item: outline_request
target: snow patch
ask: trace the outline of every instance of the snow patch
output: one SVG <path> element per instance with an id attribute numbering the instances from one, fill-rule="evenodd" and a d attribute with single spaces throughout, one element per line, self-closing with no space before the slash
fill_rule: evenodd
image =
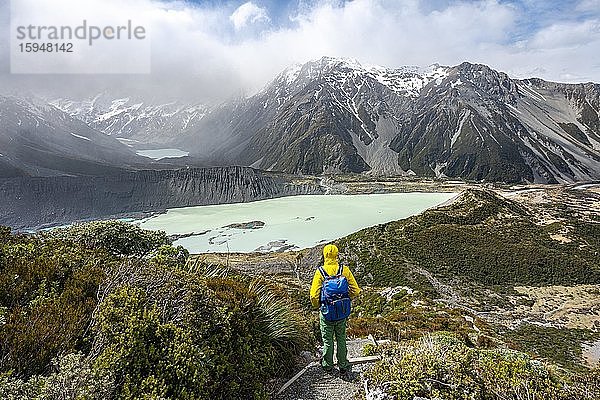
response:
<path id="1" fill-rule="evenodd" d="M 482 144 L 482 148 L 484 146 L 485 142 L 485 140 L 479 129 L 475 123 L 473 122 L 472 115 L 470 118 L 471 126 L 477 131 L 478 135 L 481 140 Z"/>
<path id="2" fill-rule="evenodd" d="M 90 141 L 92 140 L 88 138 L 74 133 L 73 132 L 69 133 L 73 136 L 84 140 Z"/>
<path id="3" fill-rule="evenodd" d="M 283 73 L 283 78 L 286 84 L 290 84 L 296 81 L 300 74 L 302 66 L 301 64 L 297 64 L 295 65 L 290 67 L 286 69 Z"/>
<path id="4" fill-rule="evenodd" d="M 443 178 L 447 177 L 442 171 L 442 169 L 446 168 L 448 164 L 447 162 L 440 163 L 436 162 L 436 164 L 433 170 L 436 176 L 436 178 Z"/>
<path id="5" fill-rule="evenodd" d="M 253 163 L 249 165 L 249 167 L 254 168 L 259 168 L 261 164 L 264 159 L 264 157 L 262 157 Z"/>
<path id="6" fill-rule="evenodd" d="M 470 116 L 470 110 L 467 110 L 460 122 L 458 127 L 456 131 L 453 135 L 451 139 L 451 149 L 454 145 L 454 144 L 460 135 L 462 131 L 463 126 L 465 122 Z"/>
<path id="7" fill-rule="evenodd" d="M 457 86 L 459 86 L 463 84 L 463 83 L 459 77 L 456 81 L 451 82 L 451 87 L 454 88 Z"/>
<path id="8" fill-rule="evenodd" d="M 373 65 L 362 65 L 356 60 L 325 57 L 317 61 L 305 73 L 309 79 L 321 74 L 333 84 L 338 87 L 343 86 L 350 80 L 368 77 L 391 90 L 404 96 L 417 97 L 423 88 L 432 82 L 438 86 L 448 75 L 449 68 L 435 64 L 423 68 L 415 66 L 406 66 L 394 69 Z M 286 83 L 290 79 L 297 79 L 296 73 L 300 73 L 300 67 L 291 67 L 282 74 Z"/>
<path id="9" fill-rule="evenodd" d="M 155 160 L 160 160 L 166 158 L 179 158 L 188 156 L 190 152 L 183 151 L 179 149 L 154 149 L 150 150 L 140 150 L 136 152 L 136 154 L 144 157 L 151 158 Z"/>
<path id="10" fill-rule="evenodd" d="M 520 111 L 515 107 L 510 104 L 506 103 L 505 104 L 506 106 L 512 110 L 517 113 L 522 114 L 522 112 Z"/>

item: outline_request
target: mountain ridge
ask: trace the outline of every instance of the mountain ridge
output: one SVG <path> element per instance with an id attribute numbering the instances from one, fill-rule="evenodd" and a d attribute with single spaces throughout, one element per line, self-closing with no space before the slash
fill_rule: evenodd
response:
<path id="1" fill-rule="evenodd" d="M 87 138 L 89 129 L 115 138 L 131 151 L 172 147 L 189 152 L 189 158 L 177 160 L 177 165 L 227 166 L 238 165 L 285 173 L 309 175 L 356 173 L 377 176 L 412 176 L 516 183 L 567 183 L 600 179 L 600 85 L 595 83 L 569 84 L 544 81 L 538 78 L 514 79 L 485 65 L 465 62 L 455 66 L 430 65 L 424 68 L 412 66 L 393 68 L 361 64 L 355 60 L 325 57 L 288 67 L 256 94 L 215 105 L 149 102 L 131 97 L 114 98 L 106 92 L 82 100 L 47 97 L 45 107 L 81 123 L 73 138 Z M 0 176 L 57 174 L 65 171 L 25 168 L 9 161 L 19 149 L 2 151 Z M 14 125 L 24 116 L 35 112 L 35 108 L 6 114 L 5 120 Z M 112 174 L 112 167 L 130 163 L 112 158 L 113 162 L 98 169 L 101 173 Z M 92 165 L 80 168 L 65 167 L 67 174 L 76 170 L 93 170 Z M 44 154 L 35 153 L 28 158 L 45 158 Z M 162 168 L 146 161 L 146 168 Z M 70 128 L 58 126 L 58 130 L 71 132 Z M 66 163 L 61 160 L 46 164 Z"/>
<path id="2" fill-rule="evenodd" d="M 309 194 L 323 194 L 324 189 L 316 179 L 299 180 L 285 175 L 260 171 L 247 167 L 215 167 L 211 168 L 188 168 L 155 170 L 123 171 L 107 176 L 63 176 L 41 177 L 17 177 L 0 179 L 0 202 L 3 206 L 0 218 L 0 224 L 19 230 L 37 229 L 64 224 L 70 224 L 76 221 L 137 216 L 149 213 L 162 212 L 169 208 L 254 201 L 286 196 Z"/>
<path id="3" fill-rule="evenodd" d="M 329 58 L 324 58 L 284 71 L 255 96 L 214 110 L 201 121 L 199 128 L 183 132 L 175 142 L 195 152 L 208 146 L 216 164 L 236 162 L 264 169 L 309 174 L 349 172 L 383 174 L 402 174 L 513 182 L 567 182 L 597 179 L 600 175 L 600 143 L 598 139 L 599 113 L 597 84 L 562 84 L 533 79 L 516 80 L 481 64 L 463 63 L 454 67 L 433 66 L 422 70 L 415 68 L 388 69 L 381 67 L 363 67 L 354 62 Z M 214 136 L 224 139 L 215 145 Z M 576 135 L 569 134 L 559 124 Z"/>
<path id="4" fill-rule="evenodd" d="M 2 154 L 0 168 L 0 177 L 25 176 L 50 176 L 68 174 L 98 175 L 114 173 L 124 168 L 133 168 L 136 164 L 140 164 L 144 161 L 128 148 L 116 140 L 105 135 L 82 122 L 37 99 L 27 99 L 10 96 L 0 96 L 0 120 L 3 124 L 0 128 L 0 148 Z"/>
<path id="5" fill-rule="evenodd" d="M 49 104 L 88 124 L 92 127 L 127 144 L 144 144 L 150 142 L 157 144 L 167 142 L 172 138 L 169 133 L 184 130 L 200 121 L 209 109 L 208 105 L 200 104 L 189 104 L 175 101 L 167 102 L 151 102 L 131 97 L 123 97 L 115 98 L 106 92 L 81 100 L 76 100 L 62 97 L 48 99 Z"/>

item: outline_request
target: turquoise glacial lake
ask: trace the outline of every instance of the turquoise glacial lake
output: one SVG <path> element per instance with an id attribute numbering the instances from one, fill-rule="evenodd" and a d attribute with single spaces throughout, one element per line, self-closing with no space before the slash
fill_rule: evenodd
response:
<path id="1" fill-rule="evenodd" d="M 420 193 L 407 193 L 354 195 L 310 195 L 286 197 L 253 202 L 180 208 L 170 209 L 165 213 L 137 222 L 142 228 L 166 231 L 170 235 L 192 235 L 178 239 L 174 244 L 184 246 L 192 253 L 274 251 L 303 249 L 340 238 L 364 228 L 416 215 L 427 209 L 441 204 L 456 196 L 456 193 Z"/>

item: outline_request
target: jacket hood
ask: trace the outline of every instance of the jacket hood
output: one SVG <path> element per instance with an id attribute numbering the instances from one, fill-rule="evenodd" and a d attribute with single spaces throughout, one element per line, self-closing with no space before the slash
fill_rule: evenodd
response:
<path id="1" fill-rule="evenodd" d="M 337 264 L 338 249 L 336 245 L 332 244 L 327 244 L 323 249 L 323 254 L 325 262 L 325 264 Z"/>

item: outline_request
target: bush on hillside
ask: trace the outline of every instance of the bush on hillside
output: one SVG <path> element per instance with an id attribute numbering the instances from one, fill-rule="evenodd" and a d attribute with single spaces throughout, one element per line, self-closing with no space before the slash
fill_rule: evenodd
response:
<path id="1" fill-rule="evenodd" d="M 105 276 L 103 268 L 115 261 L 105 253 L 87 249 L 76 244 L 60 240 L 50 240 L 42 241 L 35 237 L 27 236 L 19 236 L 0 244 L 0 305 L 3 309 L 3 322 L 0 326 L 0 371 L 12 371 L 18 378 L 48 372 L 51 360 L 57 356 L 75 351 L 83 350 L 87 347 L 84 332 L 89 325 L 96 305 L 97 290 Z"/>
<path id="2" fill-rule="evenodd" d="M 415 397 L 448 399 L 449 400 L 470 399 L 493 400 L 541 400 L 596 399 L 600 396 L 600 382 L 597 371 L 581 375 L 565 375 L 554 367 L 532 359 L 526 354 L 506 349 L 481 349 L 468 347 L 460 338 L 452 334 L 439 332 L 413 341 L 382 346 L 379 350 L 383 359 L 365 374 L 370 383 L 372 391 L 379 391 L 399 400 L 411 400 Z"/>
<path id="3" fill-rule="evenodd" d="M 72 353 L 53 360 L 52 365 L 52 372 L 47 376 L 34 375 L 27 380 L 12 377 L 8 374 L 0 375 L 0 398 L 8 400 L 40 399 L 47 400 L 72 399 L 103 400 L 109 398 L 113 394 L 115 387 L 114 379 L 104 371 L 93 370 L 87 359 L 80 353 Z"/>
<path id="4" fill-rule="evenodd" d="M 480 190 L 468 190 L 455 203 L 442 208 L 427 210 L 423 214 L 359 231 L 339 241 L 340 249 L 361 281 L 381 286 L 393 286 L 404 285 L 435 295 L 430 283 L 414 269 L 421 268 L 439 278 L 450 280 L 458 278 L 477 285 L 491 286 L 522 285 L 564 285 L 600 283 L 600 259 L 597 255 L 598 234 L 599 228 L 596 224 L 579 221 L 572 221 L 571 243 L 561 243 L 551 238 L 551 228 L 537 225 L 532 216 L 516 203 L 502 198 L 494 193 Z"/>
<path id="5" fill-rule="evenodd" d="M 138 226 L 126 222 L 115 220 L 109 220 L 77 224 L 64 228 L 53 229 L 44 235 L 54 238 L 57 238 L 80 244 L 90 249 L 104 249 L 117 256 L 130 256 L 143 257 L 154 252 L 164 245 L 170 245 L 171 243 L 164 231 L 155 231 L 142 229 Z"/>
<path id="6" fill-rule="evenodd" d="M 53 233 L 38 235 L 6 235 L 0 242 L 0 398 L 57 398 L 53 387 L 61 387 L 75 398 L 95 398 L 89 393 L 102 384 L 101 398 L 188 398 L 201 399 L 224 398 L 267 398 L 265 383 L 275 376 L 289 373 L 297 353 L 306 348 L 310 327 L 296 307 L 274 283 L 254 282 L 242 275 L 202 274 L 187 264 L 187 250 L 166 244 L 164 235 L 126 227 L 119 223 L 92 223 Z"/>

